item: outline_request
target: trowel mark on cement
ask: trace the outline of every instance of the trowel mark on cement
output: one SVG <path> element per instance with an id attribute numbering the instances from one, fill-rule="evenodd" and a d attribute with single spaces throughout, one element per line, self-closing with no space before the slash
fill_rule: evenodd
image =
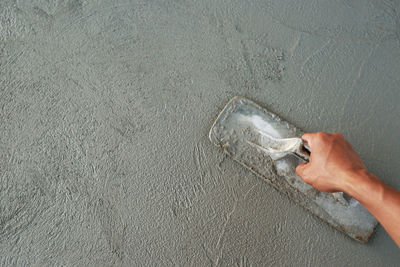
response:
<path id="1" fill-rule="evenodd" d="M 175 199 L 174 203 L 171 208 L 171 211 L 174 217 L 183 217 L 186 221 L 190 221 L 191 212 L 195 209 L 194 208 L 199 201 L 201 194 L 205 195 L 205 191 L 202 185 L 199 183 L 190 184 L 190 185 L 181 183 L 174 189 Z"/>
<path id="2" fill-rule="evenodd" d="M 385 14 L 386 14 L 392 19 L 394 28 L 392 29 L 387 29 L 381 28 L 382 31 L 393 32 L 393 34 L 397 40 L 400 47 L 400 18 L 399 11 L 400 7 L 395 5 L 396 2 L 388 0 L 383 0 L 385 1 L 379 1 L 376 3 L 377 7 L 383 10 Z"/>
<path id="3" fill-rule="evenodd" d="M 195 163 L 196 169 L 199 175 L 199 178 L 201 182 L 204 182 L 204 178 L 206 174 L 204 170 L 203 169 L 202 163 L 205 158 L 204 152 L 202 148 L 200 143 L 197 143 L 194 148 L 193 155 L 193 159 Z"/>
<path id="4" fill-rule="evenodd" d="M 357 70 L 357 73 L 351 82 L 351 86 L 348 90 L 347 94 L 344 99 L 341 110 L 338 123 L 338 128 L 341 132 L 342 128 L 342 118 L 344 118 L 346 114 L 346 110 L 347 104 L 350 99 L 353 92 L 356 87 L 357 83 L 359 82 L 364 71 L 366 65 L 368 61 L 371 57 L 374 52 L 376 51 L 379 46 L 379 42 L 378 44 L 375 44 L 375 46 L 371 48 L 369 52 L 365 57 L 360 63 Z"/>
<path id="5" fill-rule="evenodd" d="M 203 243 L 203 249 L 205 252 L 208 259 L 209 259 L 213 266 L 218 266 L 220 261 L 222 258 L 224 246 L 224 240 L 226 232 L 228 228 L 229 224 L 232 220 L 232 218 L 235 213 L 236 212 L 241 201 L 244 201 L 252 190 L 258 185 L 254 184 L 243 194 L 239 197 L 238 196 L 234 194 L 233 197 L 233 204 L 231 210 L 226 214 L 224 223 L 222 224 L 222 228 L 219 233 L 216 245 L 215 246 L 215 251 L 213 254 Z M 242 256 L 241 260 L 242 264 L 244 261 Z M 212 256 L 214 256 L 215 260 L 212 259 Z M 244 265 L 239 265 L 242 266 Z"/>
<path id="6" fill-rule="evenodd" d="M 133 141 L 136 134 L 145 130 L 146 125 L 142 122 L 145 121 L 142 119 L 143 115 L 143 114 L 137 111 L 135 111 L 133 116 L 122 116 L 115 119 L 111 124 L 111 128 L 112 128 L 119 134 L 123 137 L 131 141 Z"/>
<path id="7" fill-rule="evenodd" d="M 259 90 L 265 86 L 269 82 L 278 82 L 282 80 L 285 68 L 283 64 L 283 50 L 275 48 L 261 42 L 250 39 L 245 39 L 240 41 L 241 46 L 240 55 L 239 57 L 235 56 L 232 56 L 233 52 L 229 50 L 225 60 L 224 69 L 218 71 L 222 79 L 226 81 L 231 88 L 242 88 L 255 89 Z"/>
<path id="8" fill-rule="evenodd" d="M 122 220 L 115 207 L 109 200 L 103 199 L 100 198 L 96 204 L 96 210 L 97 216 L 100 222 L 102 233 L 107 241 L 112 254 L 116 256 L 119 260 L 123 260 L 124 254 L 125 238 L 127 226 Z"/>
<path id="9" fill-rule="evenodd" d="M 206 177 L 212 176 L 206 156 L 203 148 L 200 142 L 194 146 L 193 153 L 193 161 L 198 175 L 192 178 L 195 180 L 189 184 L 191 185 L 180 183 L 175 189 L 175 203 L 171 209 L 172 213 L 176 217 L 180 216 L 184 211 L 190 210 L 195 203 L 201 196 L 206 194 L 204 187 Z M 187 212 L 185 212 L 185 216 L 188 216 Z"/>
<path id="10" fill-rule="evenodd" d="M 45 211 L 45 208 L 41 205 L 40 193 L 38 188 L 33 187 L 33 191 L 26 188 L 18 190 L 19 193 L 15 193 L 15 198 L 12 198 L 12 193 L 10 189 L 1 191 L 5 192 L 9 192 L 3 196 L 7 196 L 10 198 L 5 200 L 1 197 L 0 200 L 1 205 L 0 210 L 0 239 L 12 241 L 11 240 L 29 227 L 39 215 Z"/>
<path id="11" fill-rule="evenodd" d="M 148 125 L 144 116 L 143 107 L 139 99 L 135 99 L 130 95 L 124 93 L 116 98 L 111 97 L 105 101 L 105 105 L 106 111 L 109 115 L 107 119 L 111 128 L 114 130 L 122 137 L 133 143 L 135 139 L 138 134 L 144 132 L 148 129 Z M 117 108 L 114 104 L 114 101 L 118 101 L 120 104 Z"/>
<path id="12" fill-rule="evenodd" d="M 325 43 L 321 45 L 321 47 L 317 49 L 307 57 L 305 58 L 301 64 L 300 71 L 300 73 L 303 73 L 303 70 L 307 63 L 311 60 L 316 56 L 318 55 L 324 50 L 331 44 L 331 39 L 328 39 Z"/>
<path id="13" fill-rule="evenodd" d="M 218 176 L 215 172 L 214 167 L 221 173 L 222 172 L 221 165 L 227 157 L 224 153 L 222 156 L 223 158 L 220 160 L 218 164 L 213 163 L 215 162 L 210 162 L 204 150 L 204 148 L 200 141 L 195 146 L 193 152 L 193 158 L 196 168 L 197 171 L 199 175 L 200 181 L 199 185 L 200 185 L 203 191 L 204 191 L 203 186 L 209 181 L 206 179 L 211 179 L 213 184 L 213 185 L 217 185 L 219 181 L 218 180 Z"/>
<path id="14" fill-rule="evenodd" d="M 222 228 L 219 235 L 218 236 L 217 243 L 215 247 L 215 250 L 211 251 L 211 250 L 207 248 L 205 244 L 202 244 L 202 247 L 206 255 L 206 256 L 212 265 L 213 266 L 218 266 L 220 261 L 222 257 L 224 245 L 223 239 L 229 222 L 230 222 L 231 218 L 235 211 L 237 207 L 238 203 L 238 198 L 236 197 L 232 208 L 230 212 L 226 215 L 226 219 L 222 226 Z"/>
<path id="15" fill-rule="evenodd" d="M 29 153 L 24 148 L 18 149 L 22 141 L 17 139 L 11 147 L 4 146 L 0 153 L 0 231 L 0 239 L 9 242 L 19 240 L 19 234 L 32 226 L 37 218 L 48 208 L 48 205 L 44 205 L 46 196 L 49 194 L 42 182 L 44 174 L 37 171 L 35 167 L 27 167 L 23 164 L 25 155 Z M 15 132 L 14 135 L 18 136 Z"/>
<path id="16" fill-rule="evenodd" d="M 239 260 L 238 259 L 235 265 L 238 267 L 245 267 L 252 266 L 252 265 L 249 260 L 245 255 L 241 256 Z"/>
<path id="17" fill-rule="evenodd" d="M 388 21 L 384 13 L 395 11 L 395 1 L 387 1 L 372 1 L 367 5 L 362 1 L 349 3 L 349 1 L 342 1 L 342 4 L 333 6 L 330 1 L 308 1 L 300 4 L 301 16 L 298 16 L 299 10 L 295 8 L 288 8 L 290 1 L 264 1 L 260 8 L 269 16 L 279 24 L 294 31 L 314 36 L 331 38 L 337 40 L 347 40 L 379 43 L 383 40 L 394 40 L 398 39 L 395 34 L 396 30 L 389 28 L 396 24 L 395 20 Z M 315 10 L 320 10 L 319 16 L 314 15 Z"/>

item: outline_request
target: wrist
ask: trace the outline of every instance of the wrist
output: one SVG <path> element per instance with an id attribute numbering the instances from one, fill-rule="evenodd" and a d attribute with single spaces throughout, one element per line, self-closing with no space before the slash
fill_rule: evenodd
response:
<path id="1" fill-rule="evenodd" d="M 345 193 L 358 200 L 359 202 L 364 203 L 379 196 L 382 192 L 384 185 L 382 181 L 373 174 L 364 169 L 357 171 L 347 175 L 345 180 L 344 191 Z"/>

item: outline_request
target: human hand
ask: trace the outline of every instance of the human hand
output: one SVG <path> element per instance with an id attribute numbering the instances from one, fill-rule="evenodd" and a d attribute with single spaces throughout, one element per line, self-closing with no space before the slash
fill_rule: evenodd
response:
<path id="1" fill-rule="evenodd" d="M 302 136 L 302 139 L 308 143 L 311 151 L 310 159 L 309 163 L 304 163 L 297 166 L 296 171 L 297 173 L 304 181 L 320 191 L 329 192 L 346 192 L 346 185 L 353 183 L 352 179 L 359 176 L 357 174 L 367 171 L 366 170 L 365 166 L 357 153 L 353 149 L 350 143 L 346 141 L 342 135 L 338 133 L 329 134 L 322 132 L 316 133 L 307 133 Z"/>

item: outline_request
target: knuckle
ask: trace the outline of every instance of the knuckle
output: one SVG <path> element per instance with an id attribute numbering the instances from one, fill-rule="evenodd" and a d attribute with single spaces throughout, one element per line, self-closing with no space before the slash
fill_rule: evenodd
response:
<path id="1" fill-rule="evenodd" d="M 325 142 L 329 136 L 327 133 L 323 132 L 318 132 L 316 135 L 316 142 L 321 143 L 321 142 Z"/>
<path id="2" fill-rule="evenodd" d="M 305 133 L 304 132 L 303 137 L 308 138 L 313 138 L 315 134 L 316 133 Z"/>
<path id="3" fill-rule="evenodd" d="M 344 137 L 341 133 L 336 132 L 332 134 L 333 136 L 341 138 L 345 138 Z"/>

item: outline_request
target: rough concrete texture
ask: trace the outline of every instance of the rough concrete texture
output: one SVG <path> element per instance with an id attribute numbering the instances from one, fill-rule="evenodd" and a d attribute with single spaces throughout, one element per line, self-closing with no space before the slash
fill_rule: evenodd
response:
<path id="1" fill-rule="evenodd" d="M 400 7 L 398 1 L 299 1 L 237 0 L 233 1 L 146 0 L 94 1 L 2 0 L 0 7 L 0 265 L 229 265 L 394 266 L 400 262 L 400 251 L 380 226 L 369 244 L 359 244 L 316 218 L 247 170 L 231 160 L 209 142 L 207 134 L 218 113 L 233 95 L 247 96 L 305 130 L 340 131 L 351 141 L 370 169 L 390 185 L 400 188 L 399 141 L 400 89 Z"/>

